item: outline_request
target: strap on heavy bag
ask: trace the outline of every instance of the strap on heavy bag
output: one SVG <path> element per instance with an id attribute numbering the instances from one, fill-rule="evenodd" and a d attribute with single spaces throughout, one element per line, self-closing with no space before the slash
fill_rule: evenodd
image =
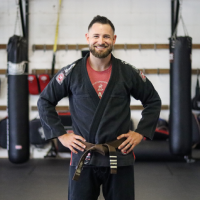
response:
<path id="1" fill-rule="evenodd" d="M 54 43 L 53 50 L 53 57 L 52 62 L 51 77 L 55 76 L 54 75 L 55 66 L 56 58 L 57 44 L 58 37 L 59 23 L 60 16 L 61 6 L 62 0 L 59 0 L 59 7 L 57 19 L 56 30 Z"/>

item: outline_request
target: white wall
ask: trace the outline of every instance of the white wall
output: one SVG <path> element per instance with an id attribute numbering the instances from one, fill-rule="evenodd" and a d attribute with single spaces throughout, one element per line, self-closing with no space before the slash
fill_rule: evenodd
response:
<path id="1" fill-rule="evenodd" d="M 58 44 L 86 44 L 84 35 L 87 31 L 87 26 L 92 19 L 96 14 L 107 16 L 115 25 L 117 37 L 117 43 L 168 43 L 168 39 L 171 33 L 171 1 L 169 0 L 113 0 L 63 0 L 62 3 L 58 41 Z M 32 44 L 53 44 L 55 35 L 55 30 L 57 18 L 57 13 L 59 0 L 29 0 L 30 4 L 29 23 L 29 72 L 34 68 L 43 68 L 50 69 L 52 60 L 53 51 L 32 51 Z M 169 68 L 169 50 L 114 50 L 113 55 L 134 65 L 138 68 Z M 6 44 L 8 40 L 14 33 L 14 29 L 16 14 L 16 0 L 0 0 L 0 43 Z M 193 43 L 200 43 L 200 0 L 183 0 L 182 13 L 189 34 L 193 39 Z M 147 75 L 159 93 L 163 103 L 169 105 L 169 75 Z M 81 57 L 81 52 L 76 50 L 66 51 L 57 51 L 56 60 L 56 68 L 59 69 L 68 64 Z M 6 105 L 7 101 L 6 76 L 0 75 L 3 82 L 1 86 L 0 105 Z M 200 63 L 200 50 L 193 50 L 192 59 L 192 68 L 198 68 Z M 0 50 L 0 68 L 6 68 L 7 62 L 7 55 L 5 50 Z M 141 116 L 139 111 L 132 111 L 132 117 L 136 126 Z M 30 105 L 36 105 L 38 96 L 30 95 Z M 192 96 L 194 95 L 196 79 L 196 76 L 192 76 Z M 168 119 L 169 111 L 161 111 L 161 118 Z M 30 111 L 30 120 L 37 116 L 37 111 Z M 178 29 L 178 35 L 185 35 L 181 25 Z M 58 104 L 63 105 L 68 104 L 68 100 L 66 98 Z M 4 111 L 0 111 L 0 119 L 8 114 Z M 139 104 L 139 102 L 132 100 L 132 104 Z"/>

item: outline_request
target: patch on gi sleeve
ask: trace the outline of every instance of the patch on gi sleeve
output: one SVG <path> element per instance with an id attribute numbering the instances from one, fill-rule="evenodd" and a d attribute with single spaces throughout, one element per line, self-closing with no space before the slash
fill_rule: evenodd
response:
<path id="1" fill-rule="evenodd" d="M 74 63 L 66 67 L 63 71 L 58 74 L 56 78 L 57 82 L 61 85 L 66 77 L 71 71 L 76 64 L 77 63 Z"/>
<path id="2" fill-rule="evenodd" d="M 61 73 L 57 75 L 56 79 L 59 84 L 61 85 L 64 79 L 64 73 L 62 71 Z"/>
<path id="3" fill-rule="evenodd" d="M 146 77 L 142 71 L 139 71 L 139 75 L 142 79 L 145 83 L 146 81 Z"/>

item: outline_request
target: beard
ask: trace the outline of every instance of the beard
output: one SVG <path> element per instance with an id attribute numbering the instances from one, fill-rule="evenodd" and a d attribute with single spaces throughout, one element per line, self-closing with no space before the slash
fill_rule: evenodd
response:
<path id="1" fill-rule="evenodd" d="M 106 46 L 108 47 L 103 51 L 98 51 L 94 48 L 96 47 L 92 45 L 89 45 L 89 49 L 90 51 L 93 55 L 94 56 L 98 58 L 106 58 L 112 51 L 113 45 Z M 107 47 L 104 45 L 100 45 L 98 46 Z"/>

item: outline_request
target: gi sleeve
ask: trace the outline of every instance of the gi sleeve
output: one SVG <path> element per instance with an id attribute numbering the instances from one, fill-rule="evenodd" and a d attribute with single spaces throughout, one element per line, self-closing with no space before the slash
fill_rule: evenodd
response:
<path id="1" fill-rule="evenodd" d="M 135 131 L 152 140 L 153 138 L 157 123 L 160 114 L 161 106 L 161 100 L 157 92 L 154 88 L 152 84 L 145 76 L 141 71 L 134 69 L 132 69 L 133 74 L 132 81 L 133 86 L 132 84 L 131 94 L 135 99 L 140 100 L 144 108 L 142 112 L 142 117 L 139 122 L 136 130 Z"/>
<path id="2" fill-rule="evenodd" d="M 68 66 L 61 70 L 54 76 L 50 82 L 42 92 L 38 100 L 37 104 L 39 112 L 41 123 L 44 130 L 45 138 L 46 140 L 51 139 L 57 137 L 66 133 L 66 132 L 57 113 L 55 108 L 58 102 L 64 97 L 68 96 L 69 92 L 69 88 L 70 74 L 66 74 L 65 72 L 70 67 Z"/>

